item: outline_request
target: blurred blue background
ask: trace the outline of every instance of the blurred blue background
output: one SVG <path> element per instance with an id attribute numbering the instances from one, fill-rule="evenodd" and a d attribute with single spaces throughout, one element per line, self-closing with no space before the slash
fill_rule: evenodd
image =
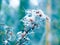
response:
<path id="1" fill-rule="evenodd" d="M 46 44 L 46 34 L 43 38 L 42 35 L 45 34 L 45 30 L 46 30 L 44 26 L 46 25 L 43 26 L 43 23 L 42 26 L 44 27 L 39 29 L 41 30 L 37 31 L 39 30 L 35 31 L 34 37 L 31 36 L 33 35 L 27 36 L 30 37 L 31 41 L 30 43 L 32 44 L 25 44 L 27 45 L 60 45 L 60 0 L 0 0 L 0 45 L 3 45 L 3 40 L 6 39 L 6 36 L 5 31 L 6 33 L 5 29 L 6 31 L 5 26 L 13 27 L 10 29 L 14 34 L 15 36 L 16 34 L 16 33 L 23 30 L 24 28 L 24 26 L 22 22 L 19 21 L 26 15 L 25 10 L 30 9 L 41 9 L 44 13 L 45 14 L 50 17 L 51 21 L 49 24 L 50 24 L 50 32 L 48 32 L 52 34 L 50 35 L 52 38 L 50 42 L 48 43 L 50 44 Z M 10 42 L 10 45 L 15 45 L 15 42 L 17 41 L 12 41 L 14 42 Z M 40 32 L 39 33 L 39 31 L 40 31 Z M 49 37 L 49 39 L 50 39 L 50 38 Z M 42 41 L 41 42 L 41 40 L 42 40 Z M 36 43 L 37 44 L 35 44 L 35 43 Z"/>

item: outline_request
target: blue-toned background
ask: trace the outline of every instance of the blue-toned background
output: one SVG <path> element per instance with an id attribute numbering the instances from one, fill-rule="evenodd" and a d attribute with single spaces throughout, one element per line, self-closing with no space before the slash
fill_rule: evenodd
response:
<path id="1" fill-rule="evenodd" d="M 16 37 L 17 32 L 22 31 L 24 28 L 23 22 L 20 22 L 21 19 L 26 15 L 25 10 L 30 9 L 41 9 L 44 13 L 45 14 L 49 16 L 51 20 L 50 24 L 49 22 L 50 26 L 50 30 L 49 34 L 50 32 L 50 37 L 53 37 L 48 39 L 50 39 L 50 41 L 48 41 L 49 44 L 45 44 L 48 43 L 46 41 L 47 39 L 45 33 L 46 29 L 45 28 L 46 25 L 44 25 L 41 23 L 42 26 L 44 26 L 39 29 L 34 31 L 35 32 L 34 36 L 32 35 L 28 35 L 28 37 L 29 37 L 31 41 L 29 41 L 29 44 L 28 43 L 25 45 L 56 45 L 60 45 L 60 0 L 0 0 L 0 45 L 3 45 L 3 41 L 7 38 L 6 35 L 6 30 L 8 29 L 4 29 L 7 27 L 5 26 L 9 26 L 11 32 L 12 31 L 14 35 L 12 38 L 14 40 L 14 38 L 16 39 L 15 41 L 9 42 L 9 44 L 7 45 L 15 45 L 16 41 L 17 39 L 14 37 Z"/>

